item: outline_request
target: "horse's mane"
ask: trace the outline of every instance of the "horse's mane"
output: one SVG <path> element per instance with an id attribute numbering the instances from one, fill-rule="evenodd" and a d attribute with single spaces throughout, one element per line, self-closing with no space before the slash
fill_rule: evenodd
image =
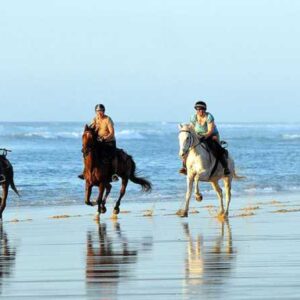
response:
<path id="1" fill-rule="evenodd" d="M 94 128 L 90 126 L 89 126 L 86 124 L 84 128 L 84 132 L 82 133 L 89 132 L 92 134 L 92 135 L 95 140 L 96 136 L 96 132 Z"/>
<path id="2" fill-rule="evenodd" d="M 180 124 L 180 128 L 179 126 L 180 131 L 187 131 L 194 135 L 194 136 L 198 136 L 197 135 L 195 131 L 194 126 L 192 124 L 188 124 L 187 123 L 183 124 Z"/>

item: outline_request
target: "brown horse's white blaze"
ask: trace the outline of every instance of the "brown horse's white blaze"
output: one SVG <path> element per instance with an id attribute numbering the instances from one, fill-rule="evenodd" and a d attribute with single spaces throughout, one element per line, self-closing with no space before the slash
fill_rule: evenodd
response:
<path id="1" fill-rule="evenodd" d="M 97 150 L 96 134 L 93 129 L 89 128 L 86 124 L 82 138 L 82 151 L 84 159 L 85 196 L 85 203 L 88 205 L 93 205 L 90 201 L 91 192 L 93 186 L 98 186 L 99 190 L 98 197 L 97 196 L 98 213 L 105 213 L 106 209 L 105 205 L 112 186 L 110 185 L 111 175 L 111 164 L 104 162 Z M 147 180 L 141 177 L 137 177 L 135 173 L 136 169 L 135 163 L 131 156 L 123 152 L 118 152 L 118 166 L 117 175 L 122 178 L 122 182 L 119 196 L 114 208 L 114 214 L 118 214 L 120 210 L 119 207 L 122 199 L 125 194 L 127 185 L 129 180 L 137 184 L 141 185 L 143 192 L 151 191 L 151 183 Z"/>
<path id="2" fill-rule="evenodd" d="M 198 201 L 203 199 L 198 186 L 199 181 L 210 182 L 218 197 L 219 201 L 219 214 L 227 217 L 229 212 L 229 206 L 231 199 L 231 183 L 234 176 L 235 178 L 234 162 L 230 156 L 228 159 L 228 166 L 231 173 L 229 176 L 224 176 L 224 170 L 219 162 L 215 171 L 211 174 L 215 164 L 216 159 L 199 140 L 198 136 L 192 127 L 189 124 L 179 125 L 179 156 L 182 157 L 186 156 L 187 176 L 187 188 L 185 200 L 185 206 L 183 210 L 179 210 L 178 214 L 183 217 L 188 217 L 189 204 L 194 183 L 195 185 L 195 196 Z M 226 205 L 224 210 L 222 190 L 218 182 L 221 178 L 223 180 L 226 194 Z"/>

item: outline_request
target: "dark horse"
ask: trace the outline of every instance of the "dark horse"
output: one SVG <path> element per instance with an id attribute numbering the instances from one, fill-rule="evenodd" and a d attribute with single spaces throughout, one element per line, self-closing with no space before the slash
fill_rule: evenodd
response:
<path id="1" fill-rule="evenodd" d="M 2 220 L 2 215 L 4 210 L 6 206 L 6 200 L 7 200 L 9 185 L 13 189 L 18 196 L 19 196 L 18 190 L 15 186 L 13 176 L 13 168 L 11 164 L 7 158 L 6 159 L 7 152 L 10 150 L 4 149 L 0 149 L 1 153 L 0 154 L 0 165 L 1 175 L 0 180 L 1 178 L 2 192 L 2 197 L 0 197 L 0 220 Z"/>
<path id="2" fill-rule="evenodd" d="M 106 201 L 112 187 L 110 183 L 111 182 L 112 170 L 111 161 L 105 157 L 102 157 L 101 145 L 97 141 L 97 135 L 94 130 L 86 125 L 82 137 L 82 150 L 84 161 L 84 176 L 86 184 L 85 189 L 85 203 L 88 205 L 93 205 L 90 201 L 91 192 L 93 186 L 99 186 L 99 192 L 97 200 L 98 210 L 99 215 L 106 212 L 106 206 L 105 208 Z M 121 200 L 125 194 L 128 181 L 129 179 L 134 183 L 141 185 L 143 192 L 151 191 L 151 183 L 147 180 L 141 177 L 137 177 L 135 173 L 136 169 L 135 163 L 131 156 L 126 153 L 121 149 L 117 149 L 117 157 L 118 163 L 117 174 L 122 180 L 122 184 L 118 200 L 115 205 L 113 213 L 118 214 L 120 210 L 119 208 Z M 105 190 L 105 196 L 103 197 Z"/>

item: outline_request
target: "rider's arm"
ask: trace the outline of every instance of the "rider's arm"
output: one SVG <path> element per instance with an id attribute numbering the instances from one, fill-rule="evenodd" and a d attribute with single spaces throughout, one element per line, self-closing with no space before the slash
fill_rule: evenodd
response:
<path id="1" fill-rule="evenodd" d="M 205 138 L 206 138 L 210 137 L 213 133 L 215 128 L 215 124 L 213 120 L 212 122 L 208 123 L 207 126 L 207 133 L 205 134 Z"/>
<path id="2" fill-rule="evenodd" d="M 109 118 L 107 126 L 109 133 L 109 134 L 103 137 L 105 140 L 109 140 L 114 137 L 115 134 L 114 129 L 113 123 L 111 119 Z"/>

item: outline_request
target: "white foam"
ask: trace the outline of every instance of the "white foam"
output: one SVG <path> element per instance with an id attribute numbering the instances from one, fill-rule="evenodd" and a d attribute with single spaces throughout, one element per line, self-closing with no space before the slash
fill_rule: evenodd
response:
<path id="1" fill-rule="evenodd" d="M 296 140 L 300 139 L 300 134 L 285 134 L 281 137 L 284 139 L 289 140 Z"/>
<path id="2" fill-rule="evenodd" d="M 116 132 L 116 138 L 119 139 L 127 140 L 136 139 L 145 139 L 146 137 L 138 131 L 136 130 L 120 130 L 122 131 Z"/>

